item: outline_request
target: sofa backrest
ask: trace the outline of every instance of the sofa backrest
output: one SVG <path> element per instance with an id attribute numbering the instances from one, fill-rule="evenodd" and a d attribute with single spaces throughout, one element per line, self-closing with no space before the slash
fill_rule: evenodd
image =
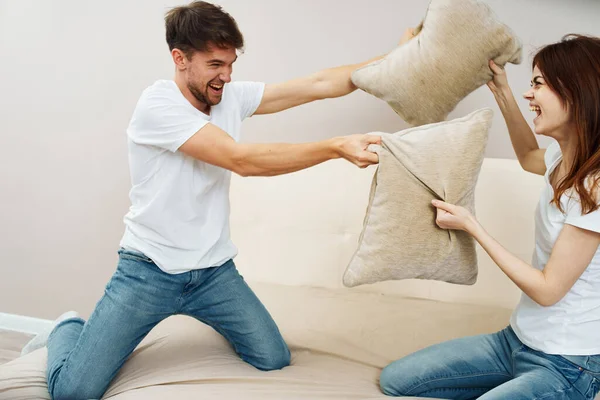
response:
<path id="1" fill-rule="evenodd" d="M 231 219 L 232 237 L 239 250 L 236 265 L 247 280 L 290 285 L 302 285 L 342 289 L 342 274 L 356 249 L 366 210 L 371 180 L 376 167 L 361 170 L 343 160 L 334 160 L 297 173 L 267 178 L 243 178 L 233 175 L 231 189 Z M 516 160 L 485 158 L 476 190 L 476 205 L 477 215 L 485 229 L 505 247 L 526 262 L 530 262 L 534 243 L 534 213 L 544 178 L 523 171 Z M 506 277 L 484 251 L 478 245 L 479 277 L 474 286 L 455 285 L 442 282 L 419 280 L 389 281 L 345 290 L 358 290 L 452 302 L 495 305 L 510 308 L 514 307 L 520 295 L 518 288 Z"/>

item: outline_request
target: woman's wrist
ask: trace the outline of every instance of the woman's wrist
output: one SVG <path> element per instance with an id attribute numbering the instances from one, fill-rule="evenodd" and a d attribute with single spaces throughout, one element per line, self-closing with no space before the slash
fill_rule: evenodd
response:
<path id="1" fill-rule="evenodd" d="M 465 226 L 465 231 L 471 235 L 476 238 L 480 235 L 483 230 L 483 229 L 480 224 L 474 216 L 471 216 L 467 222 Z"/>

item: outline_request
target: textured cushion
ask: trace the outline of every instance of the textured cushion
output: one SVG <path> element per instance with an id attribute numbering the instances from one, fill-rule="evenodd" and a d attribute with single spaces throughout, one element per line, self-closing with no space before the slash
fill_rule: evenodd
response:
<path id="1" fill-rule="evenodd" d="M 414 128 L 391 134 L 382 134 L 382 145 L 374 148 L 379 156 L 379 165 L 373 180 L 368 207 L 358 249 L 349 263 L 343 278 L 344 285 L 351 286 L 385 280 L 414 278 L 438 280 L 462 284 L 474 284 L 477 276 L 477 262 L 474 239 L 465 232 L 440 229 L 435 223 L 435 211 L 431 203 L 432 198 L 439 199 L 465 207 L 474 213 L 474 191 L 482 162 L 493 112 L 489 109 L 481 109 L 463 118 Z"/>
<path id="2" fill-rule="evenodd" d="M 353 73 L 352 80 L 357 87 L 385 101 L 408 123 L 414 126 L 443 121 L 447 116 L 465 96 L 493 78 L 488 63 L 491 58 L 499 65 L 504 66 L 507 62 L 520 63 L 522 46 L 520 41 L 508 27 L 498 22 L 489 6 L 476 0 L 432 0 L 430 4 L 420 32 L 415 38 L 400 46 L 382 59 L 361 68 Z"/>

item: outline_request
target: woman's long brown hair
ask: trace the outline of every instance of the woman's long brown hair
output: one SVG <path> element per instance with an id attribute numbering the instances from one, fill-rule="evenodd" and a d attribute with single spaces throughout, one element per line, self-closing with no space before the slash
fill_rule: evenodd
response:
<path id="1" fill-rule="evenodd" d="M 533 67 L 537 66 L 549 86 L 562 100 L 564 107 L 570 111 L 577 138 L 576 153 L 571 167 L 567 174 L 557 185 L 552 202 L 563 212 L 560 201 L 561 196 L 572 187 L 579 196 L 583 215 L 599 209 L 597 191 L 600 175 L 600 38 L 574 34 L 570 34 L 563 37 L 560 42 L 548 45 L 539 50 L 533 60 Z"/>

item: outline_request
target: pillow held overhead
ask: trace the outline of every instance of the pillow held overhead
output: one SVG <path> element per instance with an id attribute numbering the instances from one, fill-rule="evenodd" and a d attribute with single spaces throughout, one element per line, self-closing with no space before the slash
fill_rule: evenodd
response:
<path id="1" fill-rule="evenodd" d="M 401 118 L 413 126 L 443 121 L 462 99 L 479 87 L 492 79 L 493 75 L 489 67 L 489 59 L 494 60 L 496 64 L 503 66 L 508 62 L 517 64 L 521 62 L 522 44 L 509 27 L 499 22 L 488 5 L 476 0 L 431 0 L 424 20 L 417 36 L 397 48 L 381 59 L 356 70 L 352 75 L 352 81 L 359 88 L 387 102 Z"/>

